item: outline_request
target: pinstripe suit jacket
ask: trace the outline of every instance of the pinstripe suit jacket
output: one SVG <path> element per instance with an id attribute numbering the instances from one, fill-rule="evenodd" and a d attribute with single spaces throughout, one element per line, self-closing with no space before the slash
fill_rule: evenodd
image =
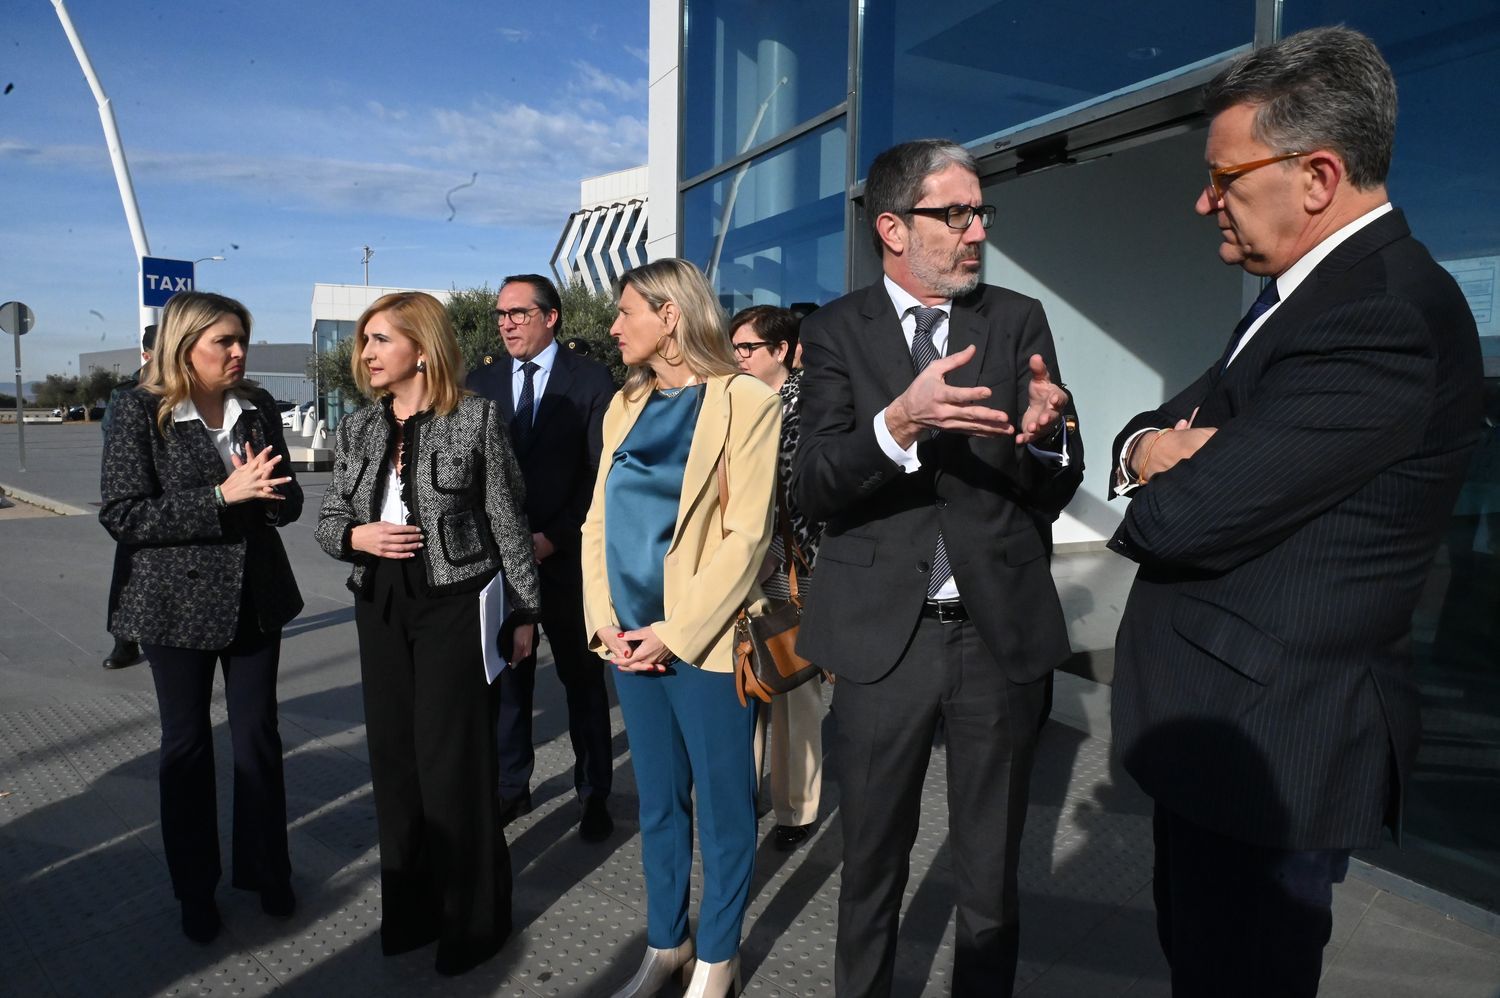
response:
<path id="1" fill-rule="evenodd" d="M 1463 479 L 1481 424 L 1481 362 L 1474 319 L 1454 281 L 1411 236 L 1401 213 L 1394 210 L 1349 237 L 1280 305 L 1221 377 L 1217 366 L 1158 410 L 1137 416 L 1116 439 L 1115 452 L 1142 426 L 1169 426 L 1201 405 L 1195 424 L 1219 430 L 1196 455 L 1137 490 L 1110 547 L 1140 564 L 1118 635 L 1113 707 L 1115 744 L 1128 771 L 1157 802 L 1203 826 L 1247 842 L 1289 849 L 1368 847 L 1378 842 L 1383 820 L 1399 835 L 1400 788 L 1417 751 L 1419 716 L 1408 647 L 1412 611 Z"/>

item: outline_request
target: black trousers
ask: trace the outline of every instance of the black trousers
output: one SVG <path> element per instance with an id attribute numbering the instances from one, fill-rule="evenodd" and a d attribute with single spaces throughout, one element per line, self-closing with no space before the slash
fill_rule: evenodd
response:
<path id="1" fill-rule="evenodd" d="M 240 630 L 231 646 L 221 650 L 201 650 L 143 643 L 155 684 L 162 729 L 159 770 L 163 843 L 175 895 L 180 899 L 202 899 L 212 895 L 221 874 L 212 729 L 210 709 L 215 668 L 222 665 L 234 761 L 234 775 L 231 883 L 238 888 L 256 890 L 288 884 L 290 876 L 282 748 L 278 727 L 276 689 L 281 633 L 264 634 L 253 625 L 254 615 L 242 609 Z"/>
<path id="2" fill-rule="evenodd" d="M 839 782 L 844 846 L 835 968 L 836 991 L 840 998 L 884 998 L 892 992 L 900 904 L 909 873 L 909 854 L 917 836 L 923 783 L 936 734 L 941 726 L 947 747 L 949 837 L 957 895 L 956 951 L 951 994 L 991 998 L 1012 994 L 1019 940 L 1017 869 L 1036 739 L 1044 714 L 1047 680 L 1018 685 L 1008 681 L 970 622 L 946 623 L 922 619 L 905 654 L 889 674 L 869 685 L 840 680 L 834 687 L 832 711 L 835 718 L 832 767 Z"/>
<path id="3" fill-rule="evenodd" d="M 386 954 L 404 952 L 438 939 L 437 967 L 453 972 L 472 966 L 496 952 L 510 932 L 512 881 L 508 850 L 499 826 L 493 688 L 486 683 L 480 645 L 478 593 L 430 596 L 420 560 L 379 560 L 370 589 L 356 604 L 367 734 L 381 855 L 382 913 L 381 940 Z"/>
<path id="4" fill-rule="evenodd" d="M 565 689 L 570 737 L 575 758 L 574 783 L 581 798 L 607 797 L 611 790 L 613 764 L 605 664 L 589 650 L 583 619 L 581 571 L 577 552 L 555 554 L 539 565 L 541 588 L 541 626 L 548 639 L 557 673 Z M 536 671 L 536 654 L 506 670 L 496 679 L 500 698 L 498 728 L 500 763 L 500 792 L 509 798 L 528 792 L 534 765 L 532 720 Z"/>
<path id="5" fill-rule="evenodd" d="M 1154 815 L 1155 869 L 1153 886 L 1160 942 L 1171 968 L 1173 998 L 1310 998 L 1317 994 L 1324 950 L 1332 933 L 1332 885 L 1345 879 L 1349 850 L 1289 851 L 1248 844 L 1199 826 L 1157 804 Z"/>

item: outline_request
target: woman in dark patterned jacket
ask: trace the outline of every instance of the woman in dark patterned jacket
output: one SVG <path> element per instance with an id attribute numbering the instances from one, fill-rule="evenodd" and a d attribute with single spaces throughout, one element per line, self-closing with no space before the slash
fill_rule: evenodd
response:
<path id="1" fill-rule="evenodd" d="M 778 512 L 762 588 L 769 600 L 785 602 L 791 599 L 789 571 L 793 556 L 785 550 L 786 526 L 799 555 L 797 578 L 800 598 L 807 598 L 823 524 L 808 520 L 790 499 L 790 472 L 799 437 L 800 371 L 791 370 L 798 342 L 799 317 L 790 310 L 764 304 L 739 311 L 730 321 L 730 338 L 741 370 L 760 379 L 781 396 L 782 416 L 778 458 Z M 821 728 L 824 710 L 821 681 L 815 679 L 773 699 L 769 711 L 762 710 L 757 720 L 756 743 L 757 774 L 763 757 L 769 754 L 771 800 L 777 823 L 773 835 L 774 848 L 790 852 L 806 839 L 819 812 L 822 762 Z"/>
<path id="2" fill-rule="evenodd" d="M 264 911 L 285 918 L 294 910 L 287 842 L 285 793 L 275 691 L 282 627 L 299 613 L 303 604 L 276 528 L 299 517 L 304 497 L 291 471 L 277 408 L 269 394 L 243 380 L 252 317 L 240 302 L 215 294 L 181 291 L 166 305 L 153 359 L 140 385 L 116 396 L 104 447 L 101 521 L 121 547 L 122 581 L 112 603 L 108 629 L 118 638 L 140 642 L 151 666 L 161 717 L 160 786 L 163 845 L 186 936 L 202 944 L 213 940 L 221 925 L 213 894 L 220 875 L 210 704 L 215 667 L 222 663 L 234 758 L 232 885 L 259 892 Z"/>
<path id="3" fill-rule="evenodd" d="M 374 403 L 345 418 L 337 427 L 334 471 L 320 514 L 316 537 L 327 552 L 354 565 L 348 584 L 354 592 L 368 742 L 381 852 L 382 950 L 391 956 L 438 941 L 435 969 L 447 975 L 463 973 L 496 953 L 511 930 L 511 869 L 499 818 L 494 686 L 487 685 L 480 624 L 480 592 L 501 570 L 511 612 L 500 632 L 513 661 L 530 655 L 540 595 L 529 528 L 521 508 L 525 489 L 497 405 L 460 389 L 461 354 L 445 308 L 429 294 L 403 291 L 381 297 L 357 320 L 353 377 Z"/>

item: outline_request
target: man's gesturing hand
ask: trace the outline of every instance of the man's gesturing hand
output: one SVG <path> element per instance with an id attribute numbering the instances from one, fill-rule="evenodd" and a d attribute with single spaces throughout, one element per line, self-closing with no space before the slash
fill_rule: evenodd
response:
<path id="1" fill-rule="evenodd" d="M 1060 423 L 1070 399 L 1066 390 L 1051 381 L 1050 374 L 1042 357 L 1038 354 L 1033 354 L 1028 362 L 1031 378 L 1028 390 L 1028 407 L 1022 418 L 1020 432 L 1015 439 L 1019 445 L 1049 436 Z"/>
<path id="2" fill-rule="evenodd" d="M 971 345 L 957 353 L 934 360 L 913 381 L 904 392 L 887 407 L 885 415 L 886 425 L 897 445 L 909 449 L 923 429 L 935 429 L 981 436 L 1013 435 L 1016 429 L 1004 411 L 980 404 L 993 394 L 987 386 L 967 388 L 948 386 L 945 375 L 969 362 L 975 354 L 975 347 Z"/>

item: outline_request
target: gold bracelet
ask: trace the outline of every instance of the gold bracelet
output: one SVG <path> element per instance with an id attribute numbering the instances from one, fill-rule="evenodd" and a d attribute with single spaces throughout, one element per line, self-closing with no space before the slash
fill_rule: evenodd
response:
<path id="1" fill-rule="evenodd" d="M 1137 475 L 1137 484 L 1143 485 L 1147 483 L 1150 476 L 1145 474 L 1145 469 L 1149 462 L 1149 458 L 1157 443 L 1166 434 L 1172 432 L 1174 428 L 1168 427 L 1156 431 L 1154 437 L 1147 442 Z"/>

